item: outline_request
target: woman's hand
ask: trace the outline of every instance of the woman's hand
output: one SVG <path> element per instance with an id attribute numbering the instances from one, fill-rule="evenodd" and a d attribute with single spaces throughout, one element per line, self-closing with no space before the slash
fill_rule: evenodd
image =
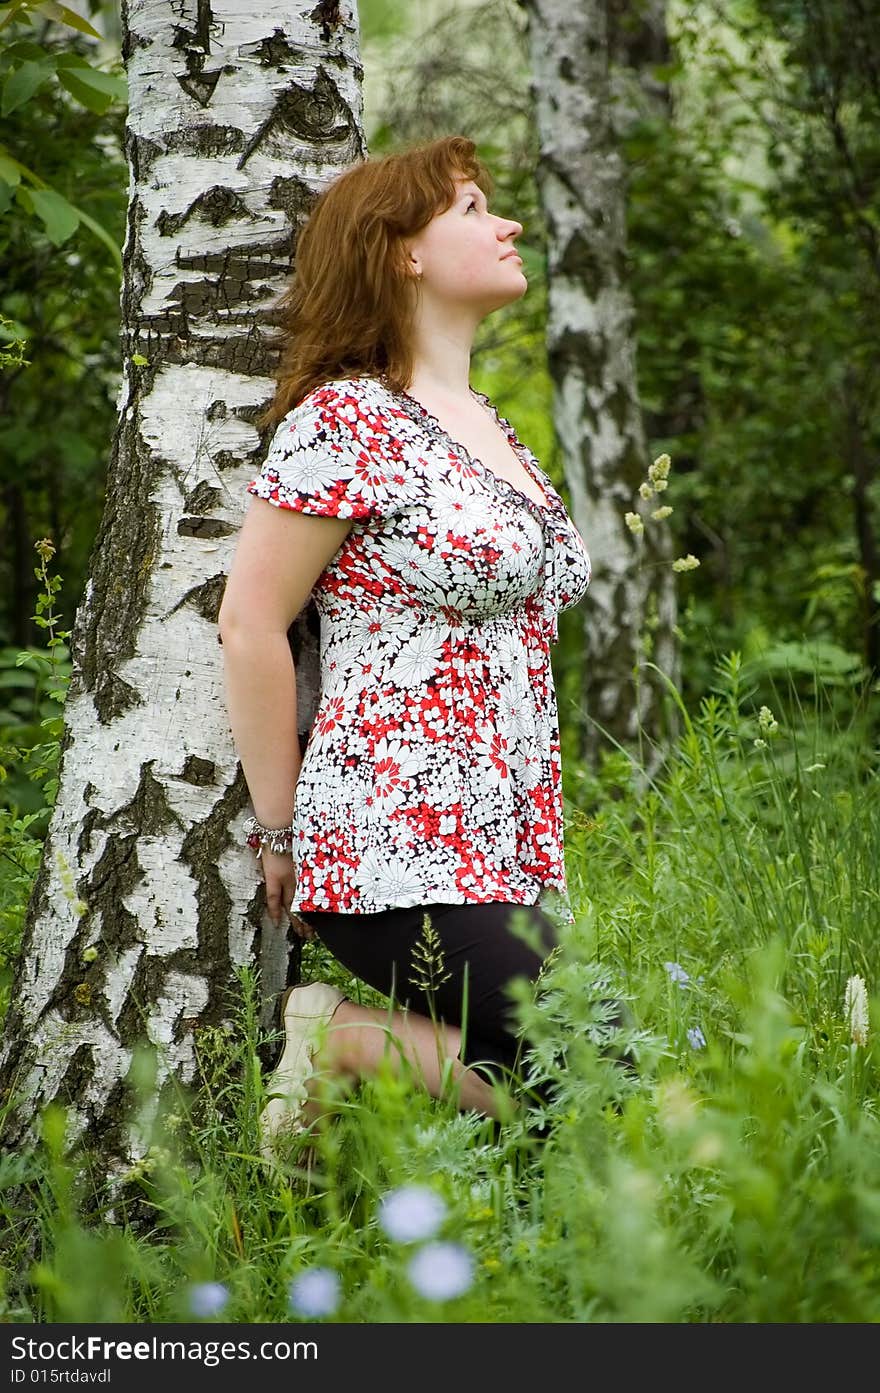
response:
<path id="1" fill-rule="evenodd" d="M 296 874 L 292 854 L 288 852 L 274 852 L 264 845 L 259 859 L 265 884 L 267 909 L 274 924 L 280 926 L 284 914 L 288 915 L 295 932 L 305 941 L 314 938 L 314 930 L 298 916 L 290 911 L 296 884 Z"/>

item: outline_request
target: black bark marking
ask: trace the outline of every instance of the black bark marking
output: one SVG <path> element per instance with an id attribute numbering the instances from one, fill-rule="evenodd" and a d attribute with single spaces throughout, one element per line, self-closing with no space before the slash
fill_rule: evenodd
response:
<path id="1" fill-rule="evenodd" d="M 258 221 L 240 194 L 224 185 L 215 185 L 199 194 L 188 208 L 177 214 L 162 212 L 154 224 L 162 236 L 176 235 L 192 218 L 217 228 L 233 221 Z"/>
<path id="2" fill-rule="evenodd" d="M 129 710 L 143 704 L 139 692 L 114 673 L 102 673 L 97 678 L 92 694 L 96 712 L 102 725 L 107 725 L 122 716 Z"/>
<path id="3" fill-rule="evenodd" d="M 244 462 L 252 463 L 256 473 L 261 462 L 262 452 L 259 448 L 249 452 L 227 450 L 219 451 L 212 456 L 212 465 L 219 471 L 237 468 Z"/>
<path id="4" fill-rule="evenodd" d="M 606 405 L 621 435 L 626 435 L 631 432 L 636 416 L 636 406 L 622 382 L 617 384 L 607 398 Z M 646 461 L 639 466 L 638 479 L 640 481 L 646 469 Z"/>
<path id="5" fill-rule="evenodd" d="M 99 720 L 105 725 L 142 701 L 138 693 L 115 673 L 115 666 L 133 655 L 145 613 L 154 560 L 159 544 L 160 516 L 149 496 L 155 464 L 139 434 L 139 422 L 131 411 L 121 421 L 115 435 L 108 474 L 108 490 L 103 514 L 94 546 L 89 596 L 78 612 L 71 644 L 85 691 L 91 692 Z"/>
<path id="6" fill-rule="evenodd" d="M 181 25 L 174 26 L 173 48 L 183 51 L 186 55 L 188 60 L 202 58 L 211 52 L 210 32 L 213 18 L 209 0 L 197 0 L 196 26 L 195 30 L 188 29 Z"/>
<path id="7" fill-rule="evenodd" d="M 321 25 L 321 37 L 324 42 L 328 41 L 332 36 L 333 31 L 341 25 L 342 19 L 340 12 L 339 0 L 319 0 L 317 4 L 309 16 L 313 23 Z"/>
<path id="8" fill-rule="evenodd" d="M 223 247 L 217 250 L 189 255 L 178 253 L 175 264 L 182 269 L 224 273 L 228 274 L 232 272 L 249 279 L 260 277 L 279 277 L 287 274 L 290 268 L 289 247 L 289 234 L 263 242 L 256 242 L 237 248 Z"/>
<path id="9" fill-rule="evenodd" d="M 188 605 L 211 625 L 217 625 L 220 607 L 225 590 L 227 577 L 221 574 L 213 576 L 187 591 L 177 603 L 171 613 L 175 613 L 182 605 Z"/>
<path id="10" fill-rule="evenodd" d="M 319 66 L 311 90 L 294 82 L 277 94 L 273 109 L 248 142 L 238 163 L 240 169 L 258 148 L 271 157 L 282 159 L 289 156 L 289 139 L 293 138 L 309 145 L 322 145 L 355 139 L 351 113 L 341 99 L 337 88 L 323 68 Z"/>
<path id="11" fill-rule="evenodd" d="M 122 335 L 136 331 L 139 304 L 151 289 L 154 271 L 143 255 L 140 227 L 148 212 L 136 196 L 130 202 L 127 213 L 128 234 L 127 239 L 131 250 L 127 274 L 122 283 L 121 305 Z"/>
<path id="12" fill-rule="evenodd" d="M 268 207 L 285 212 L 295 237 L 298 231 L 298 225 L 306 220 L 318 196 L 305 181 L 295 176 L 276 177 L 272 182 L 266 201 Z"/>
<path id="13" fill-rule="evenodd" d="M 153 325 L 155 337 L 147 340 L 147 349 L 154 354 L 160 354 L 163 364 L 185 364 L 222 369 L 250 376 L 272 377 L 277 354 L 265 341 L 260 330 L 255 326 L 245 336 L 216 338 L 193 336 L 191 340 L 186 339 L 191 329 L 184 317 L 178 316 L 155 321 Z"/>
<path id="14" fill-rule="evenodd" d="M 77 882 L 77 895 L 87 907 L 65 951 L 64 965 L 45 1008 L 46 1013 L 54 1011 L 70 1022 L 95 1017 L 101 1018 L 106 1029 L 113 1033 L 114 1025 L 107 1007 L 107 975 L 115 972 L 120 956 L 140 940 L 138 921 L 125 907 L 124 899 L 143 877 L 137 858 L 134 832 L 121 835 L 110 834 L 92 871 Z M 101 913 L 101 932 L 97 944 L 99 956 L 90 963 L 83 961 L 83 951 L 94 937 L 95 915 Z M 107 828 L 115 820 L 98 815 L 91 825 Z M 113 944 L 109 958 L 106 944 Z M 80 989 L 84 986 L 88 988 L 87 994 Z"/>
<path id="15" fill-rule="evenodd" d="M 200 480 L 192 490 L 186 495 L 183 506 L 186 513 L 205 513 L 211 509 L 221 505 L 223 501 L 222 491 L 205 480 Z"/>
<path id="16" fill-rule="evenodd" d="M 222 68 L 217 70 L 184 76 L 178 75 L 177 80 L 180 87 L 193 100 L 204 109 L 210 104 L 218 81 L 223 72 Z"/>
<path id="17" fill-rule="evenodd" d="M 179 519 L 177 525 L 177 531 L 179 535 L 210 539 L 230 535 L 237 531 L 236 527 L 218 518 L 199 516 L 186 516 Z"/>
<path id="18" fill-rule="evenodd" d="M 569 367 L 575 367 L 582 379 L 593 384 L 601 382 L 608 359 L 608 350 L 603 333 L 586 334 L 566 327 L 548 350 L 548 358 L 552 361 L 554 373 L 559 372 L 558 380 L 563 380 L 568 374 Z"/>
<path id="19" fill-rule="evenodd" d="M 170 154 L 180 153 L 205 158 L 213 158 L 231 155 L 243 149 L 245 142 L 244 132 L 235 127 L 229 127 L 216 124 L 206 124 L 168 132 L 166 139 L 166 152 Z"/>
<path id="20" fill-rule="evenodd" d="M 188 755 L 185 761 L 179 778 L 184 781 L 197 786 L 207 786 L 216 782 L 217 772 L 214 761 L 206 759 L 193 755 Z"/>
<path id="21" fill-rule="evenodd" d="M 128 128 L 125 137 L 125 154 L 130 163 L 136 187 L 143 187 L 145 179 L 150 173 L 154 164 L 165 152 L 165 146 L 159 142 L 143 136 L 135 137 Z"/>
<path id="22" fill-rule="evenodd" d="M 178 306 L 186 320 L 203 318 L 215 326 L 222 320 L 226 323 L 250 324 L 254 321 L 253 303 L 264 305 L 273 294 L 273 288 L 265 284 L 254 285 L 250 278 L 247 259 L 241 262 L 231 253 L 219 278 L 179 283 L 169 290 L 166 303 L 171 310 Z M 232 306 L 242 306 L 242 314 L 229 314 Z"/>
<path id="23" fill-rule="evenodd" d="M 77 841 L 77 860 L 83 860 L 92 847 L 92 831 L 100 824 L 101 814 L 99 809 L 91 808 L 85 815 L 81 824 Z"/>
<path id="24" fill-rule="evenodd" d="M 293 47 L 282 30 L 276 28 L 273 33 L 256 44 L 247 46 L 245 50 L 246 56 L 257 58 L 261 66 L 284 71 L 286 64 L 297 66 L 302 65 L 308 61 L 308 55 L 304 50 Z"/>
<path id="25" fill-rule="evenodd" d="M 263 413 L 269 404 L 269 399 L 264 399 L 263 401 L 250 404 L 246 403 L 236 408 L 235 413 L 237 418 L 244 421 L 249 424 L 253 425 L 257 417 Z"/>
<path id="26" fill-rule="evenodd" d="M 109 825 L 117 821 L 137 827 L 139 836 L 164 836 L 172 825 L 182 829 L 184 824 L 169 803 L 164 785 L 157 780 L 153 773 L 154 759 L 142 763 L 139 784 L 129 804 L 120 808 L 113 816 Z"/>
<path id="27" fill-rule="evenodd" d="M 66 1105 L 76 1107 L 81 1104 L 88 1086 L 95 1074 L 95 1062 L 92 1045 L 88 1042 L 83 1042 L 76 1049 L 69 1060 L 64 1074 L 59 1083 L 56 1098 Z"/>
<path id="28" fill-rule="evenodd" d="M 596 299 L 608 281 L 608 272 L 594 242 L 582 230 L 576 230 L 568 240 L 563 250 L 557 266 L 557 275 L 567 275 L 578 281 L 588 295 Z"/>

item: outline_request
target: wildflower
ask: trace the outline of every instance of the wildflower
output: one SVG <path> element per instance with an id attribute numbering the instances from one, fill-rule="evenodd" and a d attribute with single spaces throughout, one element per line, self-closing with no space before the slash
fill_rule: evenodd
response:
<path id="1" fill-rule="evenodd" d="M 218 1314 L 225 1308 L 229 1299 L 229 1292 L 225 1285 L 219 1282 L 214 1281 L 194 1284 L 189 1291 L 188 1301 L 190 1313 L 196 1317 L 208 1318 Z"/>
<path id="2" fill-rule="evenodd" d="M 642 534 L 644 525 L 642 519 L 638 514 L 628 511 L 625 515 L 625 524 L 634 535 Z"/>
<path id="3" fill-rule="evenodd" d="M 34 546 L 44 564 L 51 560 L 55 553 L 55 546 L 53 542 L 50 538 L 43 538 L 34 543 Z"/>
<path id="4" fill-rule="evenodd" d="M 687 1030 L 687 1037 L 688 1043 L 693 1050 L 699 1050 L 705 1048 L 707 1043 L 704 1034 L 698 1025 Z"/>
<path id="5" fill-rule="evenodd" d="M 461 1245 L 450 1242 L 434 1242 L 423 1247 L 411 1259 L 407 1269 L 410 1281 L 419 1294 L 430 1300 L 440 1301 L 449 1299 L 462 1294 L 470 1288 L 473 1275 L 473 1260 L 471 1254 Z"/>
<path id="6" fill-rule="evenodd" d="M 688 571 L 694 569 L 700 565 L 699 560 L 690 553 L 685 557 L 676 559 L 672 563 L 672 570 L 678 572 Z"/>
<path id="7" fill-rule="evenodd" d="M 673 510 L 672 506 L 664 505 L 652 511 L 651 516 L 654 519 L 659 521 L 663 520 L 672 514 Z"/>
<path id="8" fill-rule="evenodd" d="M 644 482 L 639 486 L 639 493 L 643 500 L 648 500 L 653 496 L 654 492 L 653 486 L 650 483 Z"/>
<path id="9" fill-rule="evenodd" d="M 767 748 L 767 742 L 761 738 L 755 738 L 753 742 L 754 748 L 758 749 L 762 749 Z"/>
<path id="10" fill-rule="evenodd" d="M 690 982 L 689 974 L 678 962 L 665 962 L 664 966 L 670 978 L 673 982 L 683 986 Z"/>
<path id="11" fill-rule="evenodd" d="M 303 1273 L 289 1283 L 288 1292 L 290 1309 L 297 1314 L 307 1317 L 318 1318 L 333 1315 L 338 1308 L 340 1297 L 340 1283 L 338 1275 L 329 1268 L 315 1267 Z"/>
<path id="12" fill-rule="evenodd" d="M 670 472 L 671 460 L 669 454 L 664 452 L 655 458 L 648 471 L 649 478 L 656 488 L 659 480 L 664 486 Z"/>
<path id="13" fill-rule="evenodd" d="M 868 1041 L 869 1013 L 866 983 L 860 975 L 853 975 L 847 980 L 844 998 L 844 1014 L 853 1042 L 860 1046 L 866 1046 Z"/>
<path id="14" fill-rule="evenodd" d="M 406 1185 L 390 1192 L 382 1199 L 379 1209 L 379 1224 L 389 1238 L 397 1242 L 408 1243 L 433 1237 L 445 1217 L 446 1207 L 440 1195 L 432 1189 L 418 1185 Z"/>
<path id="15" fill-rule="evenodd" d="M 774 734 L 778 728 L 778 724 L 771 711 L 766 705 L 762 705 L 758 714 L 758 723 L 761 730 L 765 733 Z"/>

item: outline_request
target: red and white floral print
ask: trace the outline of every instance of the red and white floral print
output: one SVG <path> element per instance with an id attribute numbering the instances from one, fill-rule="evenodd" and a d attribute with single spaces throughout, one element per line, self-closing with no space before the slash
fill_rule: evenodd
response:
<path id="1" fill-rule="evenodd" d="M 484 394 L 471 393 L 491 411 L 547 503 L 541 506 L 468 453 L 417 400 L 374 377 L 339 378 L 314 390 L 278 424 L 262 469 L 246 490 L 279 508 L 355 520 L 351 530 L 313 588 L 321 622 L 321 698 L 295 790 L 293 853 L 298 877 L 292 910 L 368 913 L 431 902 L 536 902 L 548 890 L 566 899 L 559 725 L 550 656 L 559 611 L 579 602 L 591 578 L 588 553 L 551 481 Z"/>

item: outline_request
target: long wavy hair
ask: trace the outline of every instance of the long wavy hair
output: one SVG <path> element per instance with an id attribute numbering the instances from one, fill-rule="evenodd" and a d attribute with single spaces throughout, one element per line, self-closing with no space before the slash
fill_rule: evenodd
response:
<path id="1" fill-rule="evenodd" d="M 279 331 L 268 340 L 278 352 L 275 393 L 271 405 L 256 418 L 257 429 L 275 426 L 310 391 L 336 377 L 383 374 L 393 389 L 407 390 L 413 371 L 413 329 L 419 286 L 411 271 L 405 241 L 450 207 L 456 195 L 455 178 L 472 178 L 489 199 L 493 189 L 491 174 L 476 154 L 475 142 L 461 136 L 447 136 L 392 154 L 359 162 L 346 170 L 319 194 L 296 242 L 293 279 L 272 312 Z"/>

